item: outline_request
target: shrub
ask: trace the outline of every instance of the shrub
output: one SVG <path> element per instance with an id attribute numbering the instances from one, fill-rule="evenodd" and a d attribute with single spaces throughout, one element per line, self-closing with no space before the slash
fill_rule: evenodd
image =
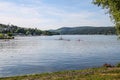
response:
<path id="1" fill-rule="evenodd" d="M 14 35 L 11 33 L 7 33 L 8 36 L 12 37 Z"/>
<path id="2" fill-rule="evenodd" d="M 116 66 L 116 67 L 120 67 L 120 63 L 119 62 Z"/>
<path id="3" fill-rule="evenodd" d="M 105 63 L 103 66 L 104 67 L 108 67 L 106 68 L 111 67 L 115 67 L 110 64 Z"/>
<path id="4" fill-rule="evenodd" d="M 0 38 L 4 38 L 4 35 L 0 33 Z"/>

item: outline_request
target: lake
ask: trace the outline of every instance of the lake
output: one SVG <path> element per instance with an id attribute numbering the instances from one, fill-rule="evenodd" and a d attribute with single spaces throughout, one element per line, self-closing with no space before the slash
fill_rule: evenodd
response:
<path id="1" fill-rule="evenodd" d="M 117 36 L 113 35 L 63 35 L 62 37 L 66 40 L 57 40 L 61 37 L 59 36 L 44 36 L 24 37 L 17 37 L 13 40 L 0 40 L 0 77 L 12 76 L 28 74 L 40 73 L 47 72 L 51 72 L 65 70 L 75 70 L 88 68 L 93 67 L 97 67 L 101 66 L 105 63 L 115 64 L 119 62 L 120 62 L 120 40 L 117 40 Z"/>

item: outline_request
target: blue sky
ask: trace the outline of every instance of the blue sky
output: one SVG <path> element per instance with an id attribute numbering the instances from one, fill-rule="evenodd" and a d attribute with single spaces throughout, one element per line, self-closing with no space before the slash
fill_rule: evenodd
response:
<path id="1" fill-rule="evenodd" d="M 93 1 L 91 0 L 0 0 L 0 23 L 8 24 L 12 24 L 17 25 L 22 27 L 26 27 L 37 28 L 44 30 L 49 29 L 56 29 L 62 27 L 87 26 L 112 26 L 113 24 L 108 15 L 105 14 L 105 11 L 100 8 L 99 8 L 91 3 Z"/>

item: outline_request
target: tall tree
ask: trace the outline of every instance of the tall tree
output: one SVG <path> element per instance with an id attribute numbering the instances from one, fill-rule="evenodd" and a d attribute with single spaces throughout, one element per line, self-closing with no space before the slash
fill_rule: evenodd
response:
<path id="1" fill-rule="evenodd" d="M 120 35 L 120 0 L 93 0 L 93 3 L 98 6 L 102 7 L 102 8 L 107 10 L 107 13 L 111 14 L 110 15 L 111 20 L 112 19 L 115 24 L 115 27 L 117 31 L 117 34 Z"/>

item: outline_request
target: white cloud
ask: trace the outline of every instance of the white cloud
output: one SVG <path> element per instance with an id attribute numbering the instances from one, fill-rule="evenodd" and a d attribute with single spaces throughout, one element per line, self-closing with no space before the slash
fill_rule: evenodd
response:
<path id="1" fill-rule="evenodd" d="M 52 29 L 61 27 L 66 26 L 81 26 L 86 25 L 97 26 L 112 25 L 112 24 L 109 19 L 108 16 L 104 16 L 104 12 L 101 11 L 97 12 L 90 12 L 83 10 L 79 12 L 69 12 L 65 10 L 56 8 L 51 6 L 47 4 L 47 5 L 43 3 L 42 4 L 39 0 L 39 6 L 38 3 L 33 5 L 29 4 L 20 4 L 9 2 L 5 2 L 1 1 L 0 4 L 0 23 L 8 24 L 9 23 L 14 24 L 19 26 L 28 27 L 36 27 L 42 29 Z M 98 18 L 95 18 L 96 17 Z"/>

